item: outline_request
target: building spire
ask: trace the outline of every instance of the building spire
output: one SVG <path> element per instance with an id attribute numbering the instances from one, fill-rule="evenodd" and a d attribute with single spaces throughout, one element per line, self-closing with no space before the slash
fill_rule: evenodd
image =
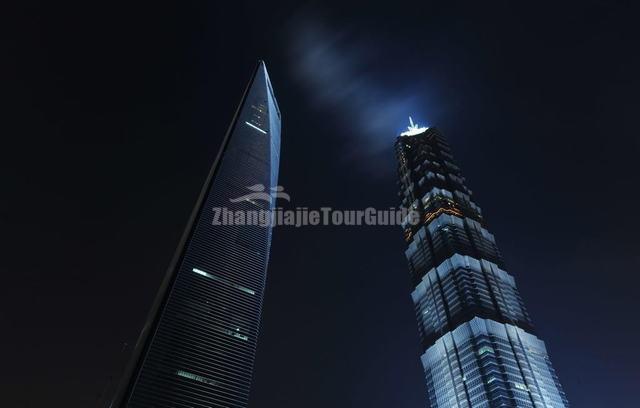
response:
<path id="1" fill-rule="evenodd" d="M 407 127 L 407 131 L 401 133 L 401 136 L 412 136 L 423 132 L 429 128 L 427 127 L 420 127 L 418 123 L 414 123 L 414 122 L 411 116 L 409 116 L 409 126 Z"/>

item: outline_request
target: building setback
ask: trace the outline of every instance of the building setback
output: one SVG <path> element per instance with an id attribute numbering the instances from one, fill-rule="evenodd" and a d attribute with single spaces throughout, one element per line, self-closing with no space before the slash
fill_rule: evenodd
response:
<path id="1" fill-rule="evenodd" d="M 280 143 L 280 114 L 264 63 L 259 62 L 227 133 L 218 156 L 211 169 L 173 260 L 168 270 L 120 385 L 110 407 L 173 407 L 247 407 L 258 334 L 271 240 L 272 228 L 255 225 L 212 225 L 214 208 L 225 207 L 234 210 L 271 210 L 275 202 L 273 195 L 277 185 Z M 260 188 L 269 199 L 236 200 Z"/>
<path id="2" fill-rule="evenodd" d="M 542 340 L 538 339 L 512 276 L 506 271 L 502 257 L 493 236 L 486 228 L 482 214 L 459 168 L 454 161 L 448 144 L 437 129 L 417 126 L 410 118 L 410 127 L 398 137 L 395 146 L 398 165 L 400 195 L 403 207 L 420 213 L 420 224 L 403 224 L 404 237 L 408 245 L 406 252 L 413 290 L 412 297 L 418 322 L 422 353 L 421 359 L 426 378 L 429 404 L 432 408 L 451 407 L 517 407 L 556 408 L 569 406 Z"/>

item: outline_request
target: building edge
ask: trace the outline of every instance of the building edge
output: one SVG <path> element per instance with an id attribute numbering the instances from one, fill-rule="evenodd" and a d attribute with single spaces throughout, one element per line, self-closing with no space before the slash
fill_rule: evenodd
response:
<path id="1" fill-rule="evenodd" d="M 206 178 L 203 186 L 188 220 L 184 231 L 164 277 L 161 282 L 159 289 L 129 360 L 124 370 L 112 399 L 108 406 L 110 408 L 118 408 L 123 406 L 134 387 L 135 381 L 131 381 L 144 363 L 144 357 L 149 346 L 149 340 L 156 331 L 163 307 L 168 299 L 167 295 L 175 280 L 178 271 L 178 267 L 184 256 L 184 250 L 191 237 L 203 204 L 211 188 L 212 184 L 237 123 L 240 113 L 244 106 L 249 92 L 257 76 L 261 72 L 261 68 L 266 71 L 264 60 L 258 60 L 248 83 L 244 90 L 240 101 L 224 137 L 219 150 Z"/>

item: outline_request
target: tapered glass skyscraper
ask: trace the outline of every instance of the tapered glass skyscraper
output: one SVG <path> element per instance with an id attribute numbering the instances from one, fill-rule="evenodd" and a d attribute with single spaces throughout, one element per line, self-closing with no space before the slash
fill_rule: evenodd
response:
<path id="1" fill-rule="evenodd" d="M 436 129 L 417 126 L 411 119 L 409 128 L 398 137 L 395 145 L 398 164 L 400 194 L 403 207 L 417 211 L 421 215 L 418 225 L 407 224 L 402 227 L 408 247 L 406 252 L 413 289 L 411 296 L 415 307 L 423 353 L 421 359 L 426 378 L 429 404 L 432 408 L 451 407 L 525 407 L 548 408 L 568 407 L 568 403 L 549 358 L 543 341 L 538 339 L 512 276 L 506 271 L 502 257 L 493 236 L 486 228 L 482 214 L 453 159 L 448 144 Z"/>
<path id="2" fill-rule="evenodd" d="M 217 158 L 211 169 L 175 256 L 165 278 L 111 407 L 167 407 L 176 408 L 245 407 L 248 400 L 259 326 L 271 240 L 271 227 L 256 225 L 213 225 L 214 209 L 227 207 L 232 210 L 273 210 L 278 174 L 280 142 L 280 114 L 264 63 L 260 62 L 257 67 L 240 103 Z M 236 199 L 245 195 L 248 187 L 260 189 L 273 199 L 250 200 Z"/>

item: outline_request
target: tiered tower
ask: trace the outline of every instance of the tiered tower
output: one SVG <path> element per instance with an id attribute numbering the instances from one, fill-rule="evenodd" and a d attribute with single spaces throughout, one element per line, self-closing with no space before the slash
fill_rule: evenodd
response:
<path id="1" fill-rule="evenodd" d="M 432 408 L 451 407 L 530 407 L 551 408 L 568 407 L 568 402 L 556 375 L 542 340 L 538 339 L 512 276 L 507 271 L 493 235 L 487 230 L 480 208 L 475 202 L 459 167 L 455 164 L 449 146 L 437 129 L 417 126 L 410 118 L 410 127 L 398 137 L 395 145 L 398 164 L 400 194 L 403 207 L 420 213 L 420 224 L 404 224 L 404 237 L 408 245 L 406 252 L 413 290 L 411 294 L 417 316 L 423 353 L 421 359 L 427 382 L 429 404 Z"/>

